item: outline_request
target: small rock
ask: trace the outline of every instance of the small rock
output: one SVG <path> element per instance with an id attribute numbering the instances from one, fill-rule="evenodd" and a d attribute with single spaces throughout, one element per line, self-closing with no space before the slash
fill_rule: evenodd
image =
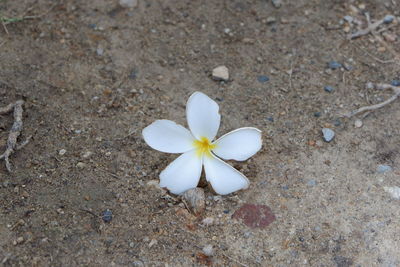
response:
<path id="1" fill-rule="evenodd" d="M 334 91 L 334 88 L 331 86 L 324 86 L 324 89 L 325 91 L 330 93 Z"/>
<path id="2" fill-rule="evenodd" d="M 389 24 L 392 23 L 395 18 L 393 15 L 386 15 L 383 20 L 383 21 L 385 24 Z"/>
<path id="3" fill-rule="evenodd" d="M 96 50 L 96 54 L 99 56 L 102 56 L 104 53 L 104 49 L 102 47 L 98 47 Z"/>
<path id="4" fill-rule="evenodd" d="M 392 86 L 400 86 L 400 80 L 392 80 L 391 83 Z"/>
<path id="5" fill-rule="evenodd" d="M 272 117 L 267 117 L 267 120 L 271 122 L 274 122 L 274 118 Z"/>
<path id="6" fill-rule="evenodd" d="M 350 71 L 354 68 L 349 64 L 347 63 L 343 63 L 343 66 L 345 70 Z"/>
<path id="7" fill-rule="evenodd" d="M 83 169 L 86 167 L 86 164 L 82 162 L 78 162 L 76 166 L 78 167 L 76 168 Z"/>
<path id="8" fill-rule="evenodd" d="M 318 118 L 321 117 L 321 112 L 314 112 L 314 117 Z"/>
<path id="9" fill-rule="evenodd" d="M 357 119 L 356 121 L 355 119 L 354 126 L 356 128 L 361 128 L 363 126 L 363 122 L 359 119 Z"/>
<path id="10" fill-rule="evenodd" d="M 213 247 L 210 243 L 209 245 L 204 246 L 202 250 L 205 255 L 210 257 L 211 256 L 214 254 Z"/>
<path id="11" fill-rule="evenodd" d="M 269 77 L 264 75 L 259 75 L 257 78 L 257 79 L 260 83 L 264 83 L 268 81 L 269 81 Z"/>
<path id="12" fill-rule="evenodd" d="M 307 183 L 308 186 L 314 186 L 318 183 L 314 180 L 309 180 Z"/>
<path id="13" fill-rule="evenodd" d="M 203 219 L 202 222 L 203 225 L 206 226 L 212 225 L 214 222 L 214 218 L 210 217 L 207 217 Z"/>
<path id="14" fill-rule="evenodd" d="M 16 240 L 15 245 L 20 244 L 22 244 L 24 241 L 24 237 L 18 237 Z"/>
<path id="15" fill-rule="evenodd" d="M 371 82 L 367 82 L 366 85 L 366 89 L 374 89 L 374 84 Z"/>
<path id="16" fill-rule="evenodd" d="M 342 123 L 340 119 L 341 118 L 336 118 L 338 119 L 335 119 L 333 123 L 335 125 L 333 126 L 339 127 Z"/>
<path id="17" fill-rule="evenodd" d="M 148 247 L 150 248 L 157 244 L 159 242 L 155 239 L 152 239 L 149 244 Z"/>
<path id="18" fill-rule="evenodd" d="M 89 151 L 88 151 L 84 152 L 85 153 L 81 156 L 86 159 L 92 156 L 93 152 Z"/>
<path id="19" fill-rule="evenodd" d="M 392 171 L 392 167 L 388 165 L 386 165 L 380 164 L 382 165 L 378 165 L 377 170 L 378 173 L 384 173 Z"/>
<path id="20" fill-rule="evenodd" d="M 323 135 L 323 139 L 327 142 L 331 142 L 333 139 L 335 135 L 335 132 L 331 129 L 327 128 L 323 128 L 322 131 Z"/>
<path id="21" fill-rule="evenodd" d="M 342 67 L 342 64 L 338 62 L 334 61 L 330 61 L 328 64 L 328 67 L 333 70 L 335 70 Z"/>
<path id="22" fill-rule="evenodd" d="M 65 154 L 67 151 L 65 149 L 61 149 L 59 152 L 59 156 L 60 154 L 61 156 Z"/>
<path id="23" fill-rule="evenodd" d="M 212 76 L 214 80 L 221 81 L 228 81 L 229 79 L 229 72 L 227 67 L 225 66 L 220 66 L 215 68 L 214 68 L 212 72 Z"/>
<path id="24" fill-rule="evenodd" d="M 184 192 L 183 197 L 186 201 L 187 205 L 188 205 L 190 210 L 193 214 L 197 216 L 204 212 L 205 208 L 205 197 L 204 190 L 201 188 L 193 188 L 195 189 L 190 189 Z"/>
<path id="25" fill-rule="evenodd" d="M 389 193 L 392 197 L 396 199 L 400 199 L 400 187 L 394 186 L 396 187 L 384 187 L 385 192 Z"/>
<path id="26" fill-rule="evenodd" d="M 271 17 L 267 17 L 266 22 L 266 24 L 272 24 L 276 22 L 278 20 L 274 17 L 270 16 Z"/>
<path id="27" fill-rule="evenodd" d="M 129 8 L 133 8 L 137 6 L 138 4 L 138 0 L 120 0 L 119 3 L 122 7 Z"/>
<path id="28" fill-rule="evenodd" d="M 107 223 L 111 222 L 112 218 L 113 218 L 112 211 L 108 209 L 104 210 L 106 211 L 103 211 L 101 216 L 104 222 Z"/>
<path id="29" fill-rule="evenodd" d="M 272 0 L 272 5 L 273 3 L 274 7 L 279 8 L 282 6 L 282 0 Z"/>
<path id="30" fill-rule="evenodd" d="M 344 15 L 344 20 L 350 23 L 352 23 L 354 19 L 353 18 L 352 16 L 346 15 L 345 17 Z"/>
<path id="31" fill-rule="evenodd" d="M 276 218 L 269 207 L 265 205 L 257 204 L 244 204 L 241 208 L 236 211 L 232 216 L 232 218 L 237 219 L 241 219 L 246 226 L 253 228 L 264 228 L 271 224 Z"/>

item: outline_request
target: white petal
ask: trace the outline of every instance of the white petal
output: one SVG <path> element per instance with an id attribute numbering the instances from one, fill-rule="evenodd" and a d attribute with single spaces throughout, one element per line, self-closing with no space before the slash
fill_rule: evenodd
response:
<path id="1" fill-rule="evenodd" d="M 188 124 L 191 131 L 195 137 L 199 140 L 203 137 L 207 137 L 211 141 L 214 139 L 218 131 L 220 123 L 220 119 L 219 108 L 218 104 L 206 95 L 200 92 L 194 92 L 190 97 L 187 103 L 186 112 Z"/>
<path id="2" fill-rule="evenodd" d="M 157 120 L 142 130 L 142 134 L 147 144 L 154 149 L 164 152 L 171 153 L 183 153 L 193 149 L 193 143 L 195 140 L 190 131 L 172 121 L 168 120 Z"/>
<path id="3" fill-rule="evenodd" d="M 193 150 L 183 154 L 176 159 L 167 166 L 160 174 L 160 187 L 167 187 L 172 193 L 177 194 L 181 194 L 189 189 L 196 188 L 200 178 L 202 169 L 202 158 L 197 155 L 195 150 Z"/>
<path id="4" fill-rule="evenodd" d="M 215 192 L 221 195 L 229 194 L 238 190 L 247 188 L 249 184 L 249 180 L 241 173 L 228 164 L 219 159 L 213 155 L 209 156 L 204 156 L 203 160 L 207 181 L 210 182 Z"/>
<path id="5" fill-rule="evenodd" d="M 226 134 L 215 141 L 216 147 L 212 151 L 218 156 L 226 160 L 232 160 L 243 161 L 249 158 L 259 151 L 262 145 L 261 135 L 261 131 L 255 128 L 249 127 L 240 128 L 231 132 Z"/>

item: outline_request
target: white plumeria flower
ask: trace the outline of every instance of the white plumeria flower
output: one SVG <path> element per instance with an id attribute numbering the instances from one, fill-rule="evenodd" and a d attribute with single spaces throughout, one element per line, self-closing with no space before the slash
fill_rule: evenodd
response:
<path id="1" fill-rule="evenodd" d="M 187 119 L 190 131 L 170 120 L 157 120 L 150 125 L 143 129 L 142 133 L 145 141 L 152 148 L 163 152 L 172 153 L 183 153 L 163 170 L 160 175 L 160 186 L 168 188 L 173 194 L 181 194 L 189 189 L 196 188 L 200 179 L 203 164 L 205 170 L 206 180 L 210 182 L 215 192 L 222 195 L 228 194 L 248 187 L 249 181 L 244 175 L 220 159 L 243 161 L 248 159 L 260 150 L 262 144 L 261 137 L 261 131 L 255 128 L 251 127 L 240 128 L 224 135 L 215 141 L 213 141 L 220 125 L 220 117 L 218 104 L 206 95 L 200 92 L 196 92 L 192 94 L 187 103 L 186 110 Z"/>

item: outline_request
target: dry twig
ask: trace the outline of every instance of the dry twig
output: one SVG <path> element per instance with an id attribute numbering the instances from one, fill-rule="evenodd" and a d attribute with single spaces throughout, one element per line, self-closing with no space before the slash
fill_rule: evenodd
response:
<path id="1" fill-rule="evenodd" d="M 369 15 L 368 13 L 364 14 L 366 15 L 368 25 L 367 28 L 363 29 L 360 30 L 354 33 L 348 35 L 348 39 L 354 39 L 370 33 L 376 30 L 380 25 L 384 23 L 384 19 L 379 20 L 371 24 L 370 22 Z"/>
<path id="2" fill-rule="evenodd" d="M 394 95 L 392 96 L 388 99 L 380 103 L 374 105 L 366 106 L 360 108 L 348 113 L 344 115 L 345 117 L 349 118 L 356 115 L 361 113 L 364 112 L 376 110 L 385 106 L 389 104 L 395 100 L 400 96 L 400 87 L 398 86 L 393 86 L 389 84 L 378 84 L 375 88 L 382 90 L 387 89 L 391 89 L 394 91 Z"/>
<path id="3" fill-rule="evenodd" d="M 5 152 L 1 155 L 0 154 L 0 159 L 5 159 L 6 167 L 9 172 L 12 172 L 11 165 L 9 161 L 10 155 L 16 150 L 20 149 L 28 143 L 31 137 L 28 137 L 24 142 L 17 146 L 17 140 L 21 132 L 23 127 L 22 116 L 24 100 L 19 100 L 14 103 L 12 103 L 3 108 L 0 108 L 0 115 L 7 113 L 14 109 L 14 122 L 9 134 L 8 138 Z"/>

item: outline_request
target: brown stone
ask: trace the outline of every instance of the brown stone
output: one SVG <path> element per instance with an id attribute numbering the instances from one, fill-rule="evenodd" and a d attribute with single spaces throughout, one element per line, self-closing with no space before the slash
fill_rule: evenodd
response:
<path id="1" fill-rule="evenodd" d="M 232 216 L 232 218 L 237 219 L 242 219 L 243 223 L 251 228 L 264 228 L 273 222 L 276 218 L 269 207 L 265 205 L 255 204 L 244 204 L 241 208 L 236 211 Z"/>

